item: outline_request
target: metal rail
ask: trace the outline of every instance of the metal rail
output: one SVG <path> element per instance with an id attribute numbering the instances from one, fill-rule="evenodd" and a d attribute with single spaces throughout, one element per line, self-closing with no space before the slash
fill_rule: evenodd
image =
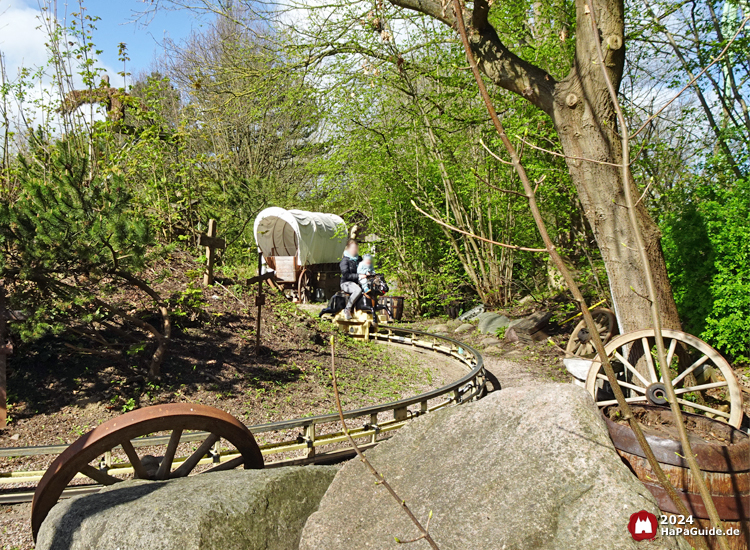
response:
<path id="1" fill-rule="evenodd" d="M 371 332 L 369 336 L 371 340 L 396 344 L 447 355 L 463 364 L 469 371 L 463 377 L 444 386 L 418 395 L 383 404 L 364 407 L 344 412 L 345 419 L 365 419 L 360 427 L 350 427 L 350 436 L 361 441 L 361 447 L 368 447 L 390 437 L 392 433 L 414 418 L 436 410 L 481 398 L 484 394 L 486 380 L 482 356 L 477 350 L 452 338 L 394 326 L 380 326 L 377 332 Z M 296 432 L 293 437 L 285 436 L 279 441 L 259 445 L 264 457 L 286 454 L 277 460 L 266 462 L 266 468 L 296 464 L 331 462 L 352 456 L 353 452 L 343 431 L 339 430 L 328 432 L 322 428 L 326 425 L 339 426 L 340 420 L 337 413 L 326 414 L 247 427 L 255 436 L 277 432 Z M 56 455 L 67 449 L 67 445 L 0 448 L 0 457 L 11 458 Z M 38 483 L 45 471 L 17 471 L 13 472 L 0 472 L 0 485 Z M 200 464 L 221 464 L 239 457 L 236 450 L 216 447 Z M 33 494 L 30 488 L 11 490 L 0 495 L 0 503 L 5 504 L 30 501 Z M 131 440 L 135 448 L 167 445 L 170 436 L 148 436 Z M 129 463 L 113 463 L 110 455 L 104 457 L 109 475 L 128 474 L 134 471 Z M 180 443 L 202 442 L 207 436 L 207 432 L 190 432 L 182 435 Z M 63 496 L 71 496 L 96 490 L 99 486 L 83 485 L 70 487 Z M 174 466 L 178 466 L 186 458 L 174 459 Z M 382 418 L 385 413 L 392 413 L 392 419 Z M 78 474 L 77 479 L 89 479 L 82 474 Z"/>

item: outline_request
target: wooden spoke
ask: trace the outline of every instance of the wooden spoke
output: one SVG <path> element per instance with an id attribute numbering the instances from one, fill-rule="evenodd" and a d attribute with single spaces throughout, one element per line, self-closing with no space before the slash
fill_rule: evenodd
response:
<path id="1" fill-rule="evenodd" d="M 126 438 L 121 444 L 121 446 L 128 457 L 133 468 L 136 476 L 141 479 L 149 479 L 149 475 L 147 471 L 144 467 L 141 461 L 130 440 Z"/>
<path id="2" fill-rule="evenodd" d="M 637 370 L 634 366 L 617 351 L 615 351 L 614 356 L 628 369 L 643 383 L 644 387 L 651 385 Z"/>
<path id="3" fill-rule="evenodd" d="M 663 382 L 663 376 L 657 375 L 657 368 L 663 375 L 677 358 L 683 359 L 682 349 L 686 358 L 697 358 L 692 364 L 674 377 L 672 381 L 679 404 L 694 414 L 708 414 L 726 419 L 728 424 L 736 428 L 741 426 L 744 415 L 741 391 L 733 369 L 723 356 L 699 338 L 683 332 L 664 328 L 662 332 L 666 349 L 665 365 L 657 365 L 651 353 L 651 348 L 655 338 L 654 330 L 642 330 L 616 337 L 605 346 L 606 355 L 621 363 L 633 378 L 620 383 L 624 390 L 642 393 L 636 386 L 642 383 L 645 388 L 654 383 Z M 601 361 L 597 355 L 593 361 L 586 380 L 586 389 L 596 399 L 601 390 L 601 381 L 606 379 Z M 721 375 L 722 381 L 713 382 L 709 380 L 687 386 L 685 381 L 687 377 L 703 366 L 708 364 Z M 635 357 L 639 351 L 637 346 L 642 346 L 646 373 L 639 373 L 631 361 L 627 360 L 625 356 Z M 709 403 L 695 403 L 682 399 L 691 392 L 702 392 Z M 646 396 L 638 395 L 625 399 L 629 402 L 647 402 Z M 598 406 L 605 406 L 615 404 L 616 400 L 597 401 Z M 651 378 L 652 382 L 648 382 L 646 378 Z"/>
<path id="4" fill-rule="evenodd" d="M 209 473 L 228 470 L 234 469 L 243 464 L 244 460 L 243 456 L 240 456 L 233 459 L 229 460 L 214 467 L 203 473 Z"/>
<path id="5" fill-rule="evenodd" d="M 156 479 L 161 480 L 168 479 L 176 451 L 181 439 L 182 431 L 181 429 L 176 429 L 171 434 L 169 442 L 164 456 L 156 474 Z"/>
<path id="6" fill-rule="evenodd" d="M 666 359 L 667 364 L 665 368 L 670 368 L 672 361 L 674 357 L 675 350 L 678 342 L 677 339 L 672 339 L 669 346 Z M 663 381 L 663 375 L 662 378 Z"/>
<path id="7" fill-rule="evenodd" d="M 185 477 L 191 472 L 202 458 L 208 453 L 211 448 L 220 438 L 217 434 L 210 434 L 197 450 L 189 457 L 170 475 L 170 479 L 174 478 Z"/>
<path id="8" fill-rule="evenodd" d="M 634 397 L 626 398 L 625 401 L 629 403 L 643 402 L 647 402 L 647 398 L 644 396 L 640 396 L 638 397 Z M 598 401 L 597 404 L 600 407 L 617 404 L 617 399 L 612 399 L 614 400 Z"/>
<path id="9" fill-rule="evenodd" d="M 658 382 L 659 378 L 657 375 L 655 367 L 653 358 L 651 354 L 651 349 L 648 338 L 642 338 L 641 341 L 643 346 L 643 350 L 649 371 L 651 375 L 652 383 Z"/>
<path id="10" fill-rule="evenodd" d="M 119 482 L 124 481 L 120 479 L 110 475 L 104 471 L 96 468 L 90 465 L 86 465 L 80 468 L 80 472 L 90 478 L 94 481 L 103 485 L 112 485 Z"/>
<path id="11" fill-rule="evenodd" d="M 689 367 L 675 378 L 673 380 L 673 385 L 678 384 L 681 380 L 687 376 L 700 366 L 710 359 L 707 355 L 704 355 L 696 361 Z"/>
<path id="12" fill-rule="evenodd" d="M 623 381 L 619 381 L 619 385 L 633 390 L 645 395 L 646 391 L 646 388 L 632 384 Z M 609 381 L 605 374 L 598 374 L 597 377 L 598 378 L 605 381 Z"/>
<path id="13" fill-rule="evenodd" d="M 686 393 L 697 391 L 700 391 L 722 387 L 727 387 L 728 383 L 725 381 L 721 382 L 711 383 L 689 387 L 683 388 L 676 388 L 675 393 L 679 395 Z"/>
<path id="14" fill-rule="evenodd" d="M 682 399 L 677 398 L 677 402 L 685 406 L 711 413 L 712 414 L 720 416 L 727 418 L 730 418 L 730 414 L 723 411 L 699 404 Z"/>

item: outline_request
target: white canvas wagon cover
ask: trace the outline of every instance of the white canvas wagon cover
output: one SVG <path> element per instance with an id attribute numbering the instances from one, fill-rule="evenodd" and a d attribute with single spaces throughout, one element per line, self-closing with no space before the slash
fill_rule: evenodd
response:
<path id="1" fill-rule="evenodd" d="M 279 256 L 297 256 L 300 265 L 306 265 L 337 262 L 341 259 L 348 235 L 347 227 L 343 219 L 334 214 L 311 212 L 299 210 L 288 210 L 277 207 L 270 207 L 260 212 L 254 221 L 254 233 L 256 242 L 264 257 Z"/>

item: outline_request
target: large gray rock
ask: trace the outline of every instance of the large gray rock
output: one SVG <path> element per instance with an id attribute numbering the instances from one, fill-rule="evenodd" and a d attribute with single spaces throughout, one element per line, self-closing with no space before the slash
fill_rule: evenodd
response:
<path id="1" fill-rule="evenodd" d="M 621 462 L 611 443 L 605 425 L 589 395 L 583 389 L 567 384 L 546 384 L 541 386 L 510 388 L 495 392 L 478 402 L 438 411 L 413 421 L 390 440 L 368 451 L 367 455 L 423 523 L 432 511 L 429 529 L 440 550 L 636 550 L 647 545 L 650 550 L 690 548 L 685 541 L 660 537 L 649 543 L 635 543 L 626 528 L 631 514 L 643 509 L 659 514 L 652 495 Z M 344 465 L 304 529 L 299 550 L 405 550 L 393 538 L 404 540 L 418 538 L 418 532 L 383 486 L 374 483 L 371 475 L 360 461 L 354 460 Z M 407 548 L 418 550 L 430 548 L 422 539 Z"/>
<path id="2" fill-rule="evenodd" d="M 503 315 L 492 313 L 482 315 L 485 315 L 479 319 L 478 328 L 480 332 L 495 335 L 500 328 L 508 327 L 510 323 L 510 319 Z"/>
<path id="3" fill-rule="evenodd" d="M 308 516 L 317 509 L 319 502 L 337 471 L 335 467 L 308 466 L 253 470 L 237 470 L 200 475 L 165 482 L 139 481 L 123 482 L 94 495 L 62 501 L 53 508 L 41 527 L 36 546 L 37 550 L 205 550 L 297 550 L 301 530 Z"/>

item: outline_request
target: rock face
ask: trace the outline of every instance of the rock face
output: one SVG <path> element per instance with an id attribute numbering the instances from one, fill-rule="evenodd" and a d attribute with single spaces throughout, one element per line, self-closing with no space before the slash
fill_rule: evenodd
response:
<path id="1" fill-rule="evenodd" d="M 511 321 L 506 316 L 494 313 L 484 313 L 479 319 L 478 328 L 480 332 L 495 335 L 500 328 L 508 327 Z"/>
<path id="2" fill-rule="evenodd" d="M 475 329 L 474 325 L 473 325 L 469 323 L 466 323 L 461 325 L 454 330 L 454 333 L 458 333 L 458 334 L 467 332 L 472 331 Z"/>
<path id="3" fill-rule="evenodd" d="M 309 466 L 254 470 L 237 470 L 200 475 L 165 482 L 139 481 L 122 482 L 97 494 L 63 501 L 54 507 L 42 525 L 36 545 L 37 550 L 198 550 L 291 550 L 297 548 L 302 527 L 310 514 L 317 509 L 319 502 L 337 471 L 335 467 Z"/>
<path id="4" fill-rule="evenodd" d="M 510 388 L 495 392 L 478 402 L 444 410 L 419 418 L 392 438 L 366 454 L 423 523 L 432 511 L 429 530 L 441 550 L 635 550 L 647 543 L 635 543 L 627 529 L 630 515 L 643 509 L 659 514 L 652 495 L 621 462 L 609 439 L 607 429 L 590 397 L 583 389 L 567 384 L 548 384 L 531 387 Z M 299 550 L 404 550 L 393 538 L 404 540 L 418 538 L 418 532 L 383 486 L 376 485 L 362 462 L 354 460 L 343 466 L 315 512 L 305 525 Z M 650 550 L 690 548 L 683 539 L 657 537 L 647 545 Z M 407 546 L 417 550 L 430 549 L 423 539 Z"/>

